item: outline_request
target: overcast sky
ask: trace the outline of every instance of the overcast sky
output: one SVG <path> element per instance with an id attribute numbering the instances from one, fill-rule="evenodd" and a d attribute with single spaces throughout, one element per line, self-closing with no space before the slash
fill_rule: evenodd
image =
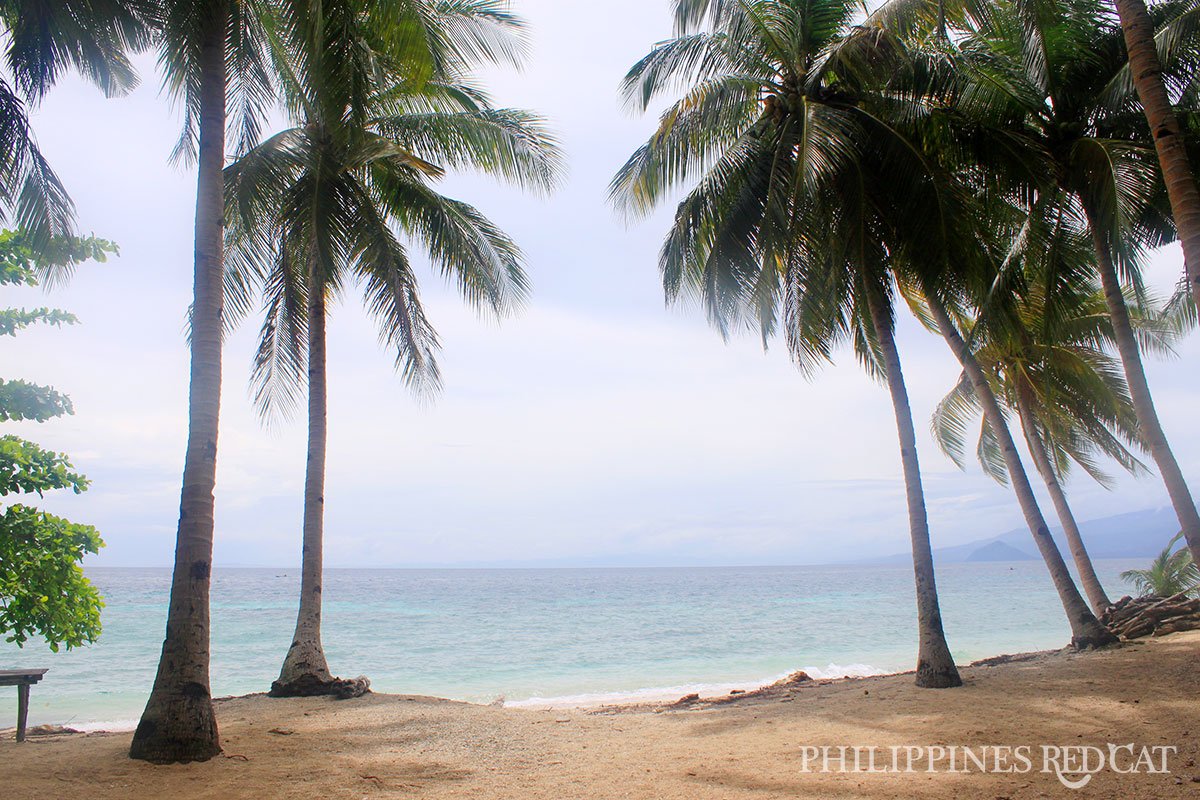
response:
<path id="1" fill-rule="evenodd" d="M 655 124 L 622 111 L 616 88 L 627 67 L 670 32 L 667 0 L 616 0 L 599 7 L 555 0 L 519 0 L 514 6 L 532 25 L 532 57 L 523 73 L 499 72 L 486 77 L 498 104 L 534 109 L 548 118 L 564 144 L 571 173 L 553 199 L 535 199 L 466 175 L 447 180 L 445 191 L 479 206 L 526 250 L 535 292 L 522 315 L 500 325 L 475 318 L 436 274 L 422 271 L 424 297 L 444 342 L 445 391 L 432 403 L 416 403 L 397 379 L 355 294 L 333 309 L 330 325 L 330 433 L 326 511 L 328 566 L 399 566 L 495 563 L 790 564 L 905 551 L 909 537 L 892 412 L 886 391 L 863 376 L 848 352 L 810 382 L 794 370 L 779 345 L 766 353 L 752 336 L 724 344 L 695 308 L 665 308 L 655 258 L 672 209 L 627 228 L 606 205 L 607 181 Z M 43 424 L 10 426 L 50 447 L 68 451 L 94 482 L 88 494 L 47 498 L 47 508 L 99 527 L 109 546 L 94 565 L 169 565 L 173 548 L 186 429 L 187 354 L 181 328 L 191 292 L 194 173 L 167 164 L 180 120 L 159 92 L 152 59 L 143 59 L 143 88 L 113 101 L 73 78 L 54 91 L 34 117 L 39 141 L 75 197 L 82 229 L 119 242 L 121 258 L 83 267 L 65 290 L 6 292 L 6 304 L 58 305 L 80 316 L 80 327 L 30 331 L 0 344 L 3 374 L 55 385 L 75 401 L 76 416 Z M 217 496 L 217 565 L 292 565 L 298 561 L 306 430 L 300 418 L 267 432 L 256 420 L 246 390 L 255 319 L 230 340 L 226 353 Z M 1021 524 L 1012 496 L 973 468 L 963 474 L 938 452 L 927 432 L 928 415 L 958 374 L 945 345 L 904 317 L 898 336 L 915 414 L 935 548 L 999 533 Z M 1147 364 L 1158 407 L 1185 473 L 1200 487 L 1200 429 L 1193 422 L 1200 380 L 1200 347 L 1194 334 L 1174 361 Z M 1162 484 L 1152 477 L 1124 478 L 1112 493 L 1078 476 L 1070 487 L 1080 520 L 1164 504 Z M 1165 293 L 1182 269 L 1176 246 L 1153 259 L 1147 281 Z"/>

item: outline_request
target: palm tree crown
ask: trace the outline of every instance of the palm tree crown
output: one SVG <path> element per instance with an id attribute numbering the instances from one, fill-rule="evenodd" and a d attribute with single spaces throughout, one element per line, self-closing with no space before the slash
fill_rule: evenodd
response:
<path id="1" fill-rule="evenodd" d="M 127 54 L 148 46 L 153 10 L 148 2 L 115 0 L 67 0 L 55 3 L 3 0 L 0 4 L 0 26 L 6 46 L 2 61 L 8 75 L 0 74 L 0 221 L 9 221 L 25 231 L 33 248 L 48 251 L 55 240 L 73 234 L 74 208 L 67 191 L 38 146 L 28 115 L 65 71 L 72 68 L 88 78 L 110 97 L 133 89 L 138 79 Z"/>
<path id="2" fill-rule="evenodd" d="M 910 258 L 915 240 L 936 241 L 936 222 L 910 201 L 930 195 L 929 166 L 913 140 L 914 121 L 927 115 L 923 59 L 853 1 L 677 2 L 677 37 L 659 45 L 629 71 L 623 87 L 628 102 L 643 109 L 661 95 L 681 90 L 683 97 L 663 112 L 657 132 L 628 161 L 612 182 L 613 199 L 627 214 L 644 214 L 676 187 L 695 183 L 679 205 L 659 257 L 667 298 L 697 297 L 710 321 L 725 336 L 740 325 L 757 328 L 765 343 L 782 327 L 793 360 L 807 372 L 831 357 L 840 344 L 850 342 L 869 372 L 889 384 L 900 439 L 912 538 L 920 627 L 917 682 L 925 686 L 956 686 L 960 682 L 942 632 L 912 420 L 894 336 L 893 274 L 926 264 Z M 946 200 L 946 214 L 954 214 L 954 200 Z"/>
<path id="3" fill-rule="evenodd" d="M 361 283 L 364 303 L 379 323 L 381 339 L 393 348 L 403 377 L 417 390 L 435 390 L 441 381 L 436 359 L 438 339 L 420 303 L 415 272 L 404 239 L 415 242 L 475 307 L 503 316 L 521 304 L 528 287 L 518 248 L 471 205 L 441 195 L 432 187 L 448 170 L 473 169 L 536 191 L 548 191 L 555 184 L 560 159 L 554 140 L 537 117 L 521 110 L 491 108 L 484 93 L 454 74 L 427 80 L 407 74 L 407 62 L 388 63 L 387 51 L 367 57 L 357 68 L 347 70 L 333 48 L 317 48 L 311 57 L 295 59 L 309 74 L 290 68 L 284 82 L 296 123 L 252 148 L 226 170 L 229 259 L 227 278 L 232 322 L 249 310 L 256 288 L 264 290 L 265 318 L 253 375 L 256 400 L 266 416 L 286 409 L 302 385 L 305 341 L 303 299 L 311 264 L 329 293 L 339 293 L 349 281 Z M 375 54 L 389 43 L 376 41 L 371 26 L 352 21 L 334 40 L 351 39 L 346 50 Z M 438 72 L 461 72 L 461 56 L 444 52 L 439 54 Z M 317 75 L 324 61 L 334 62 L 342 75 Z M 512 19 L 502 15 L 491 20 L 493 26 L 512 26 Z M 464 13 L 460 17 L 483 29 L 480 19 Z M 500 42 L 477 31 L 475 40 Z"/>

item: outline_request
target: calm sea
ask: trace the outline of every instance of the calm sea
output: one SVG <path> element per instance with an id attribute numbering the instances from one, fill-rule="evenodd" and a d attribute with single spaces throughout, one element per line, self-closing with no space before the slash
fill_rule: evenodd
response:
<path id="1" fill-rule="evenodd" d="M 490 702 L 502 696 L 509 705 L 583 703 L 617 699 L 677 697 L 690 691 L 717 691 L 755 686 L 801 668 L 817 677 L 905 670 L 914 665 L 916 632 L 911 569 L 903 566 L 822 566 L 818 567 L 479 570 L 329 570 L 325 582 L 324 644 L 332 670 L 346 676 L 368 675 L 375 690 Z M 0 641 L 0 667 L 50 667 L 50 673 L 32 692 L 30 724 L 55 723 L 85 727 L 133 727 L 154 675 L 164 627 L 169 579 L 168 569 L 96 569 L 88 573 L 106 597 L 101 640 L 93 646 L 56 654 L 32 641 L 23 651 Z M 1069 641 L 1069 630 L 1049 578 L 1040 562 L 940 566 L 938 578 L 948 639 L 960 663 L 1005 652 L 1060 647 Z M 298 570 L 227 569 L 215 571 L 213 589 L 212 687 L 215 695 L 245 694 L 269 689 L 291 638 L 298 585 Z M 1101 560 L 1096 567 L 1113 598 L 1126 592 L 1116 574 L 1136 564 Z M 12 725 L 13 689 L 0 690 L 0 728 Z"/>

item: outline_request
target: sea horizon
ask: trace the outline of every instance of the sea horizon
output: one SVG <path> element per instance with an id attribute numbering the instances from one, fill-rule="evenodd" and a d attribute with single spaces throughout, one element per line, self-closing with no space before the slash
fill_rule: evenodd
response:
<path id="1" fill-rule="evenodd" d="M 376 692 L 428 696 L 517 707 L 555 707 L 672 700 L 689 693 L 712 695 L 761 686 L 800 669 L 817 679 L 895 673 L 913 669 L 916 655 L 916 625 L 911 566 L 834 564 L 783 566 L 701 566 L 329 568 L 324 579 L 324 644 L 332 672 L 348 678 L 366 674 Z M 91 567 L 86 571 L 105 596 L 104 631 L 96 645 L 53 654 L 32 643 L 22 650 L 0 642 L 0 665 L 51 669 L 31 696 L 30 724 L 58 724 L 82 730 L 129 730 L 135 725 L 152 682 L 163 635 L 171 569 L 164 567 Z M 1006 653 L 1063 648 L 1071 633 L 1049 577 L 1040 561 L 943 564 L 937 573 L 947 636 L 956 661 L 963 663 Z M 291 636 L 299 571 L 294 567 L 215 566 L 212 597 L 212 689 L 215 697 L 265 692 L 276 675 Z M 1133 559 L 1097 560 L 1097 570 L 1114 599 L 1128 592 L 1116 576 L 1139 562 Z M 1021 614 L 1013 614 L 1015 596 L 1021 596 Z"/>

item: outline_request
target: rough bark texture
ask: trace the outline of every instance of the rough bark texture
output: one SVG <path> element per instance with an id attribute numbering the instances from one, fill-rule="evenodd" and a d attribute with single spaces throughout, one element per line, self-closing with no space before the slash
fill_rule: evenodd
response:
<path id="1" fill-rule="evenodd" d="M 1115 0 L 1123 31 L 1133 82 L 1151 130 L 1183 251 L 1187 279 L 1196 303 L 1200 307 L 1200 193 L 1188 156 L 1179 121 L 1170 102 L 1162 76 L 1162 68 L 1155 43 L 1153 23 L 1143 0 Z M 1195 554 L 1195 546 L 1188 541 Z"/>
<path id="2" fill-rule="evenodd" d="M 1031 533 L 1049 571 L 1071 626 L 1073 646 L 1080 649 L 1107 645 L 1116 641 L 1115 637 L 1099 623 L 1079 592 L 1043 517 L 996 398 L 980 367 L 937 298 L 929 295 L 928 303 L 940 331 L 967 375 L 988 424 L 1000 445 L 1014 490 Z"/>
<path id="3" fill-rule="evenodd" d="M 321 642 L 324 491 L 327 435 L 326 330 L 325 285 L 314 260 L 310 258 L 307 304 L 308 326 L 308 445 L 303 518 L 301 583 L 298 616 L 292 643 L 286 656 L 278 680 L 273 683 L 270 694 L 274 696 L 298 696 L 335 693 L 334 680 L 329 671 Z"/>
<path id="4" fill-rule="evenodd" d="M 209 602 L 214 520 L 214 495 L 221 380 L 221 335 L 223 303 L 223 183 L 226 81 L 225 64 L 225 32 L 228 9 L 222 1 L 209 6 L 208 29 L 199 53 L 201 71 L 197 205 L 195 222 L 194 283 L 189 400 L 189 434 L 184 466 L 176 550 L 165 638 L 153 688 L 131 744 L 130 757 L 158 763 L 205 761 L 221 751 L 209 687 Z"/>
<path id="5" fill-rule="evenodd" d="M 1111 604 L 1099 580 L 1064 492 L 1046 450 L 1044 442 L 1036 426 L 1027 387 L 1019 387 L 1017 393 L 1018 412 L 1028 448 L 1035 465 L 1049 493 L 1068 542 L 1082 585 L 1095 614 L 1099 617 Z"/>
<path id="6" fill-rule="evenodd" d="M 1091 229 L 1101 281 L 1114 335 L 1142 438 L 1148 447 L 1166 487 L 1193 559 L 1200 564 L 1200 518 L 1190 490 L 1161 426 L 1142 363 L 1139 349 L 1120 284 L 1107 242 L 1097 226 L 1097 214 L 1085 205 L 1085 209 Z"/>
<path id="7" fill-rule="evenodd" d="M 912 415 L 898 353 L 893 336 L 892 320 L 886 309 L 878 286 L 870 284 L 866 293 L 872 320 L 884 359 L 887 382 L 892 401 L 900 445 L 908 508 L 918 613 L 919 643 L 916 685 L 927 688 L 948 688 L 961 686 L 962 682 L 945 638 L 940 612 L 932 553 Z"/>

